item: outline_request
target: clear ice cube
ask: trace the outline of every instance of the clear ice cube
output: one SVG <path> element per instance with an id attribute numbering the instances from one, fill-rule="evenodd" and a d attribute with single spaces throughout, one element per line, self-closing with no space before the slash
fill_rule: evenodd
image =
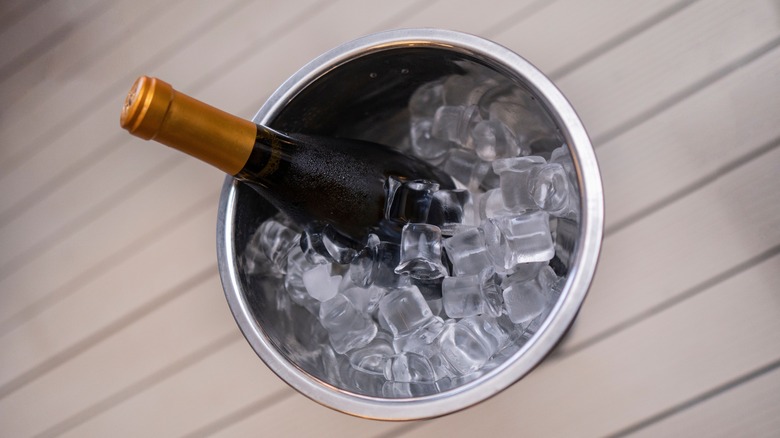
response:
<path id="1" fill-rule="evenodd" d="M 395 274 L 394 270 L 400 261 L 400 245 L 389 242 L 378 242 L 376 245 L 369 247 L 358 257 L 353 262 L 350 266 L 349 274 L 353 282 L 358 285 L 364 286 L 373 285 L 383 287 L 396 287 L 402 278 Z"/>
<path id="2" fill-rule="evenodd" d="M 407 352 L 402 352 L 391 359 L 385 371 L 385 378 L 390 381 L 406 383 L 419 382 L 431 382 L 435 381 L 435 374 L 431 365 L 427 358 L 418 354 Z"/>
<path id="3" fill-rule="evenodd" d="M 433 316 L 429 306 L 416 286 L 410 286 L 396 289 L 389 292 L 382 298 L 379 304 L 378 314 L 378 318 L 383 318 L 387 327 L 395 337 L 406 334 L 427 323 Z"/>
<path id="4" fill-rule="evenodd" d="M 532 194 L 532 187 L 538 174 L 545 165 L 545 161 L 540 157 L 531 156 L 527 157 L 521 157 L 501 159 L 493 162 L 493 168 L 500 176 L 500 187 L 504 203 L 509 210 L 516 211 L 521 211 L 539 208 Z"/>
<path id="5" fill-rule="evenodd" d="M 463 149 L 452 150 L 442 165 L 443 170 L 452 177 L 466 186 L 472 191 L 477 191 L 480 187 L 485 179 L 491 172 L 491 163 L 480 159 L 474 151 Z"/>
<path id="6" fill-rule="evenodd" d="M 487 344 L 489 344 L 489 349 L 494 352 L 500 351 L 510 343 L 512 334 L 515 330 L 514 324 L 509 319 L 506 315 L 495 316 L 483 315 L 465 317 L 459 322 L 466 325 Z"/>
<path id="7" fill-rule="evenodd" d="M 331 266 L 327 264 L 321 264 L 303 272 L 302 276 L 302 280 L 305 287 L 310 296 L 321 302 L 329 300 L 338 294 L 340 284 L 342 279 L 341 275 L 331 276 Z"/>
<path id="8" fill-rule="evenodd" d="M 441 349 L 441 353 L 451 367 L 461 375 L 464 375 L 475 371 L 481 368 L 490 358 L 494 352 L 489 341 L 479 334 L 475 333 L 468 324 L 464 324 L 453 320 L 448 320 L 442 333 L 439 337 L 439 344 Z"/>
<path id="9" fill-rule="evenodd" d="M 474 126 L 482 120 L 478 107 L 472 105 L 470 106 L 443 106 L 437 109 L 433 121 L 431 132 L 432 136 L 444 140 L 453 142 L 470 149 L 473 149 L 473 141 L 470 134 Z"/>
<path id="10" fill-rule="evenodd" d="M 484 314 L 496 316 L 501 313 L 502 305 L 501 290 L 491 270 L 478 274 L 444 278 L 443 284 L 443 304 L 446 315 L 452 318 L 459 318 Z"/>
<path id="11" fill-rule="evenodd" d="M 541 270 L 537 277 L 525 280 L 520 280 L 509 278 L 507 284 L 504 286 L 503 295 L 506 312 L 511 321 L 517 324 L 525 324 L 542 314 L 549 303 L 548 297 L 542 282 L 549 281 L 548 272 L 545 272 L 547 268 Z M 540 277 L 545 279 L 540 281 Z"/>
<path id="12" fill-rule="evenodd" d="M 393 348 L 391 341 L 388 335 L 379 331 L 371 342 L 363 347 L 353 350 L 348 353 L 350 363 L 352 367 L 363 372 L 378 375 L 383 375 L 386 367 L 390 360 L 396 353 Z"/>
<path id="13" fill-rule="evenodd" d="M 449 238 L 445 239 L 443 243 L 447 256 L 451 262 L 453 267 L 453 275 L 459 276 L 479 274 L 493 265 L 487 253 L 484 234 L 481 229 L 474 227 L 475 228 L 465 229 Z"/>
<path id="14" fill-rule="evenodd" d="M 481 288 L 481 280 L 479 275 L 464 275 L 466 276 L 448 277 L 443 280 L 443 302 L 445 313 L 452 318 L 459 318 L 481 314 L 483 311 L 483 298 Z"/>
<path id="15" fill-rule="evenodd" d="M 409 274 L 412 278 L 427 279 L 439 278 L 447 275 L 447 271 L 442 263 L 441 254 L 441 230 L 434 225 L 415 223 L 409 223 L 402 229 L 400 262 L 395 269 L 396 274 Z"/>
<path id="16" fill-rule="evenodd" d="M 410 132 L 410 136 L 411 148 L 415 155 L 433 164 L 440 164 L 447 156 L 447 155 L 453 147 L 458 147 L 455 143 L 432 136 L 433 120 L 426 118 L 414 119 L 411 125 Z"/>
<path id="17" fill-rule="evenodd" d="M 284 278 L 284 288 L 289 295 L 293 302 L 305 308 L 311 313 L 315 315 L 319 315 L 319 301 L 313 298 L 308 292 L 303 280 L 303 275 L 305 271 L 317 265 L 312 265 L 308 260 L 300 247 L 294 247 L 288 255 L 287 270 L 287 274 Z"/>
<path id="18" fill-rule="evenodd" d="M 554 256 L 554 248 L 549 226 L 549 217 L 547 213 L 542 211 L 535 211 L 523 214 L 489 218 L 483 225 L 487 250 L 498 273 L 509 273 L 517 264 L 548 261 Z"/>
<path id="19" fill-rule="evenodd" d="M 393 346 L 396 352 L 412 352 L 426 357 L 434 353 L 434 342 L 444 328 L 444 320 L 440 317 L 434 316 L 415 329 L 405 334 L 397 336 L 393 341 Z"/>
<path id="20" fill-rule="evenodd" d="M 287 257 L 291 249 L 299 245 L 300 234 L 289 227 L 273 219 L 269 219 L 262 223 L 253 235 L 246 247 L 244 255 L 244 266 L 246 274 L 254 274 L 262 272 L 262 266 L 269 261 L 271 270 L 275 274 L 285 274 L 287 266 Z"/>
<path id="21" fill-rule="evenodd" d="M 409 101 L 409 111 L 412 118 L 425 119 L 432 119 L 437 109 L 444 104 L 444 84 L 440 81 L 433 81 L 419 86 L 412 94 Z"/>
<path id="22" fill-rule="evenodd" d="M 355 285 L 351 285 L 344 288 L 342 282 L 342 288 L 341 292 L 353 305 L 356 309 L 362 313 L 368 314 L 372 314 L 378 307 L 379 302 L 386 293 L 386 289 L 384 288 L 373 285 L 367 287 L 363 287 Z"/>
<path id="23" fill-rule="evenodd" d="M 520 150 L 515 137 L 511 130 L 503 123 L 497 120 L 484 120 L 477 123 L 473 129 L 471 135 L 476 153 L 482 159 L 488 161 L 494 160 L 498 158 L 516 157 L 520 152 Z"/>
<path id="24" fill-rule="evenodd" d="M 512 213 L 505 204 L 503 194 L 501 188 L 495 188 L 487 191 L 479 195 L 476 202 L 476 207 L 477 213 L 481 221 L 482 220 L 498 216 L 507 215 Z"/>
<path id="25" fill-rule="evenodd" d="M 541 168 L 532 182 L 530 190 L 532 198 L 538 207 L 555 216 L 560 216 L 564 215 L 573 208 L 574 189 L 570 186 L 569 180 L 562 165 L 555 163 L 548 163 Z"/>
<path id="26" fill-rule="evenodd" d="M 377 332 L 377 326 L 368 316 L 359 312 L 345 296 L 339 294 L 328 300 L 321 303 L 319 315 L 320 322 L 327 331 L 333 348 L 337 352 L 343 354 L 353 349 L 363 347 L 373 340 Z"/>

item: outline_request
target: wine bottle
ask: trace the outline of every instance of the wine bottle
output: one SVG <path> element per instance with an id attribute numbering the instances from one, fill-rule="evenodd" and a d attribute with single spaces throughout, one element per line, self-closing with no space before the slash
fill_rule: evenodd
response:
<path id="1" fill-rule="evenodd" d="M 454 189 L 451 177 L 421 160 L 379 144 L 358 140 L 313 136 L 296 133 L 285 133 L 236 117 L 179 92 L 160 79 L 142 76 L 135 83 L 128 94 L 121 112 L 120 125 L 134 135 L 147 140 L 153 140 L 177 149 L 216 167 L 254 188 L 260 195 L 306 230 L 316 231 L 328 226 L 353 243 L 361 243 L 371 232 L 394 241 L 398 233 L 389 232 L 385 217 L 388 177 L 403 180 L 426 180 L 439 184 L 442 189 Z"/>

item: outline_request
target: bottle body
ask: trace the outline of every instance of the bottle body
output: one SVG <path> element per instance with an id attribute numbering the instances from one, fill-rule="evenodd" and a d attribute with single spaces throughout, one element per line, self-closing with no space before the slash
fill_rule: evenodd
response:
<path id="1" fill-rule="evenodd" d="M 387 182 L 389 178 L 403 179 L 422 179 L 436 182 L 444 188 L 453 188 L 452 183 L 448 176 L 424 162 L 381 145 L 357 140 L 314 137 L 301 134 L 283 134 L 258 125 L 257 141 L 244 168 L 234 176 L 238 179 L 249 184 L 278 209 L 309 231 L 318 231 L 327 225 L 359 244 L 370 232 L 394 241 L 397 236 L 385 222 L 388 193 Z"/>

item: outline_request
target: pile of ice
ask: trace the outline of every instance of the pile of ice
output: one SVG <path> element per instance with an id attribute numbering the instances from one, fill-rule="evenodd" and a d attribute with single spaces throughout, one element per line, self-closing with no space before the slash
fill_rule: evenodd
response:
<path id="1" fill-rule="evenodd" d="M 410 97 L 410 148 L 415 155 L 443 168 L 460 184 L 457 190 L 440 190 L 437 184 L 426 181 L 387 180 L 386 220 L 403 224 L 400 244 L 369 236 L 367 245 L 360 251 L 340 245 L 326 233 L 303 233 L 280 214 L 262 223 L 244 252 L 244 269 L 248 274 L 272 276 L 282 279 L 286 294 L 276 300 L 278 307 L 299 306 L 314 315 L 322 327 L 311 331 L 311 356 L 332 384 L 370 395 L 406 397 L 442 391 L 473 379 L 514 353 L 541 326 L 559 297 L 578 227 L 579 202 L 576 179 L 569 151 L 553 124 L 530 93 L 520 87 L 492 76 L 454 75 L 422 86 Z"/>

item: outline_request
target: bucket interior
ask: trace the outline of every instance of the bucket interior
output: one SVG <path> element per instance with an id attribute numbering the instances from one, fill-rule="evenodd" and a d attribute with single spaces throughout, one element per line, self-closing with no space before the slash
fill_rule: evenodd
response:
<path id="1" fill-rule="evenodd" d="M 421 85 L 455 75 L 480 78 L 494 77 L 507 87 L 513 87 L 536 103 L 536 112 L 556 127 L 555 135 L 537 139 L 533 145 L 533 153 L 548 158 L 553 150 L 567 142 L 569 136 L 559 117 L 548 107 L 543 98 L 516 73 L 476 54 L 444 46 L 420 47 L 400 45 L 372 51 L 342 62 L 306 83 L 270 117 L 269 125 L 283 131 L 362 139 L 386 145 L 405 151 L 409 150 L 410 115 L 408 108 L 410 96 Z M 458 390 L 501 371 L 502 366 L 517 359 L 534 344 L 539 332 L 545 330 L 547 321 L 555 318 L 560 306 L 554 306 L 526 329 L 509 347 L 492 357 L 482 369 L 465 377 L 432 383 L 406 383 L 403 388 L 389 391 L 383 377 L 354 380 L 332 353 L 321 348 L 329 343 L 327 332 L 310 312 L 290 301 L 282 278 L 247 273 L 243 261 L 243 251 L 258 226 L 277 211 L 246 185 L 233 182 L 234 210 L 228 216 L 232 222 L 229 250 L 234 252 L 237 294 L 260 332 L 299 376 L 336 391 L 377 400 L 397 398 L 423 398 Z M 575 264 L 580 228 L 576 221 L 556 221 L 550 225 L 556 242 L 556 255 L 550 264 L 562 278 L 558 301 L 564 301 L 570 285 L 566 280 Z M 565 229 L 566 238 L 557 238 L 555 229 Z"/>

